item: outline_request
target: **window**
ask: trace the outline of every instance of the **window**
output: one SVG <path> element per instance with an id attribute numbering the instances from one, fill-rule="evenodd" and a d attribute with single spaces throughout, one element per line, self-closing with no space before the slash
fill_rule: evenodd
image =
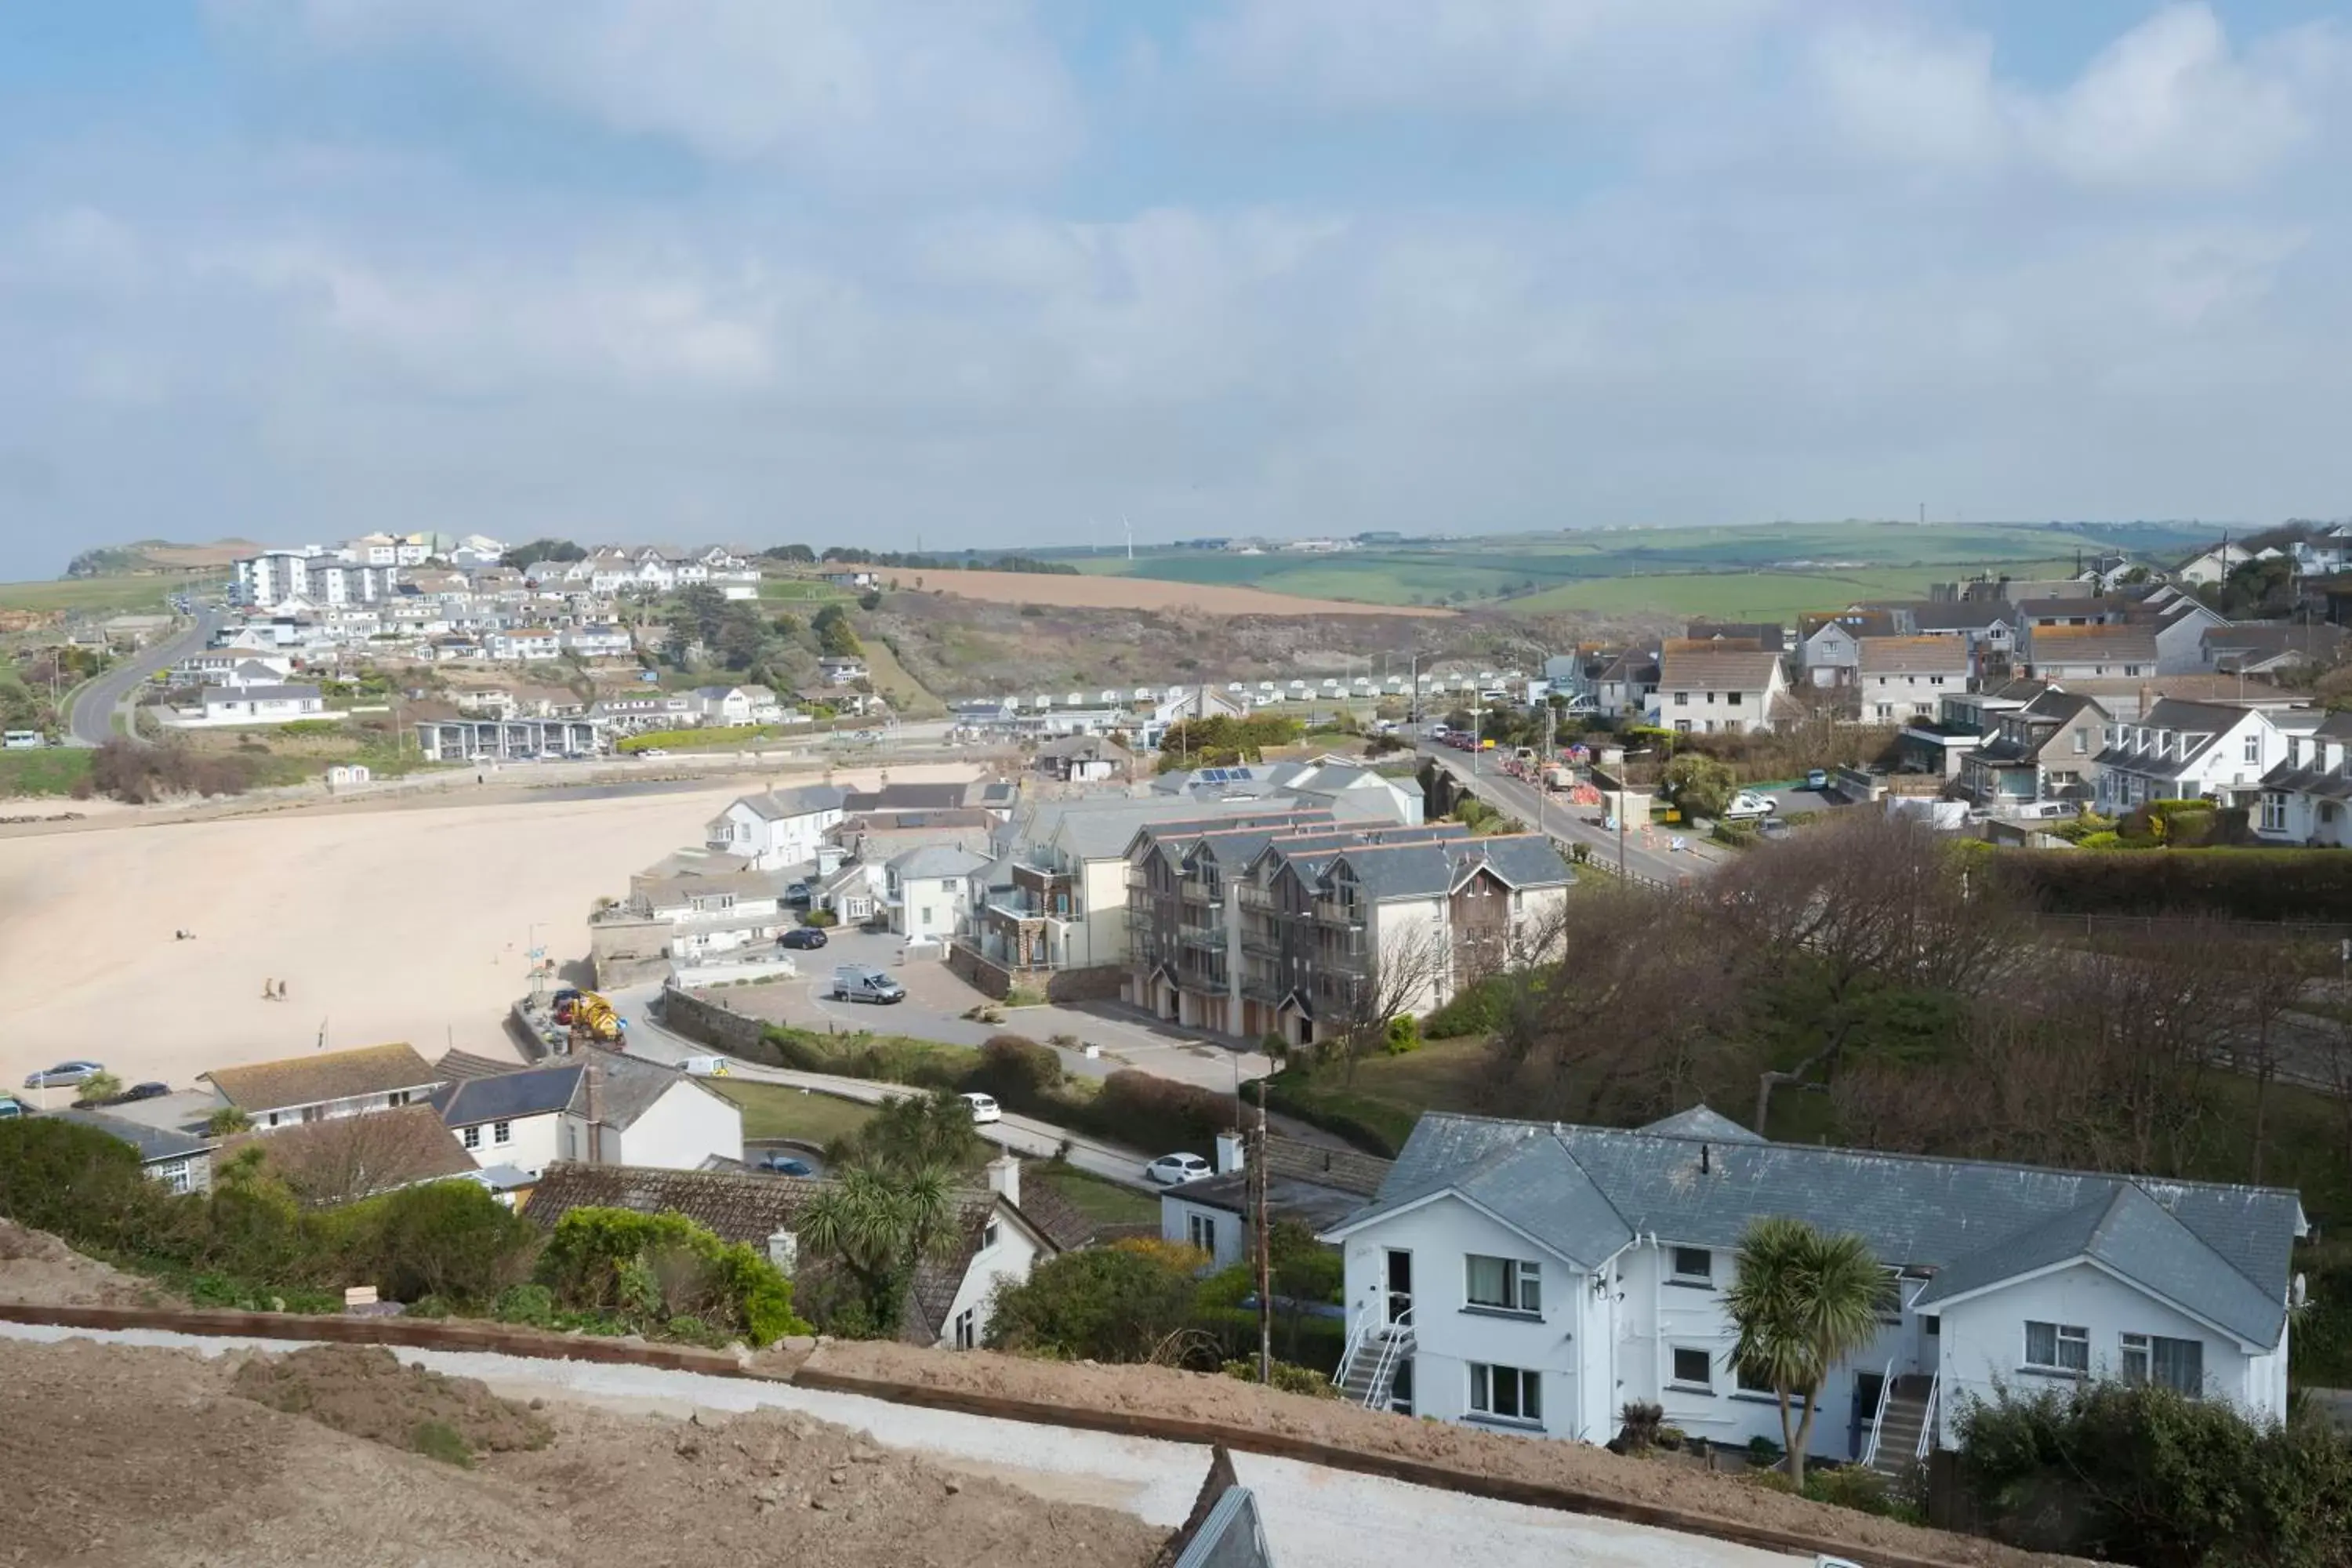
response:
<path id="1" fill-rule="evenodd" d="M 1216 1249 L 1216 1225 L 1214 1216 L 1197 1214 L 1189 1215 L 1187 1235 L 1190 1245 L 1213 1257 Z"/>
<path id="2" fill-rule="evenodd" d="M 188 1162 L 183 1160 L 156 1165 L 152 1168 L 151 1175 L 174 1194 L 186 1194 L 190 1189 L 190 1176 Z"/>
<path id="3" fill-rule="evenodd" d="M 2125 1332 L 2121 1337 L 2123 1376 L 2127 1383 L 2154 1384 L 2191 1397 L 2202 1395 L 2201 1342 Z"/>
<path id="4" fill-rule="evenodd" d="M 412 1091 L 403 1090 L 391 1092 L 387 1097 L 388 1106 L 396 1107 L 404 1106 L 410 1103 L 412 1099 Z"/>
<path id="5" fill-rule="evenodd" d="M 2136 664 L 2128 664 L 2124 667 L 2124 673 L 2126 677 L 2138 677 L 2142 672 L 2141 667 Z"/>
<path id="6" fill-rule="evenodd" d="M 1726 700 L 1728 705 L 1741 705 L 1743 694 L 1738 691 L 1733 691 L 1727 694 Z"/>
<path id="7" fill-rule="evenodd" d="M 1735 1382 L 1738 1392 L 1742 1394 L 1777 1398 L 1778 1393 L 1769 1381 L 1756 1374 L 1744 1365 L 1734 1362 Z M 1792 1404 L 1801 1401 L 1801 1396 L 1792 1394 Z"/>
<path id="8" fill-rule="evenodd" d="M 1540 1311 L 1539 1264 L 1534 1261 L 1466 1255 L 1466 1303 L 1473 1308 L 1534 1314 Z"/>
<path id="9" fill-rule="evenodd" d="M 492 1130 L 492 1141 L 494 1144 L 504 1145 L 511 1142 L 511 1123 L 507 1121 L 499 1121 L 493 1123 Z"/>
<path id="10" fill-rule="evenodd" d="M 2258 763 L 2261 759 L 2261 737 L 2259 731 L 2251 731 L 2243 738 L 2242 759 L 2246 763 Z"/>
<path id="11" fill-rule="evenodd" d="M 1677 1387 L 1712 1393 L 1712 1357 L 1706 1349 L 1678 1347 L 1673 1350 L 1672 1384 Z"/>
<path id="12" fill-rule="evenodd" d="M 2088 731 L 2086 727 L 2077 727 L 2073 732 L 2073 749 L 2075 755 L 2086 755 L 2088 749 Z"/>
<path id="13" fill-rule="evenodd" d="M 2028 1321 L 2025 1325 L 2025 1350 L 2023 1364 L 2030 1369 L 2086 1374 L 2089 1369 L 2088 1333 L 2084 1327 Z"/>
<path id="14" fill-rule="evenodd" d="M 1672 1249 L 1671 1279 L 1677 1282 L 1712 1284 L 1712 1254 L 1705 1247 L 1676 1247 Z"/>
<path id="15" fill-rule="evenodd" d="M 480 1145 L 481 1130 L 478 1125 L 464 1127 L 461 1135 L 463 1146 L 469 1151 L 478 1150 Z"/>
<path id="16" fill-rule="evenodd" d="M 2267 832 L 2282 832 L 2285 828 L 2285 795 L 2276 793 L 2264 793 L 2261 802 L 2261 829 Z"/>
<path id="17" fill-rule="evenodd" d="M 1689 696 L 1688 691 L 1676 691 L 1674 695 L 1674 701 L 1675 706 L 1687 706 Z"/>
<path id="18" fill-rule="evenodd" d="M 1537 1371 L 1482 1363 L 1469 1363 L 1470 1392 L 1469 1404 L 1472 1413 L 1496 1419 L 1539 1425 L 1541 1420 L 1541 1373 Z"/>
<path id="19" fill-rule="evenodd" d="M 982 1249 L 985 1250 L 997 1245 L 1000 1238 L 1000 1224 L 996 1219 L 991 1219 L 984 1226 L 982 1237 Z"/>
<path id="20" fill-rule="evenodd" d="M 954 1346 L 959 1351 L 971 1350 L 977 1347 L 976 1309 L 968 1309 L 957 1315 L 954 1321 Z"/>

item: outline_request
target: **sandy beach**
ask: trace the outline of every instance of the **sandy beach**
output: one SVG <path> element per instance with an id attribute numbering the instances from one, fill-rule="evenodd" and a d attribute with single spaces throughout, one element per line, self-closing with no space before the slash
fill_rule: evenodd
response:
<path id="1" fill-rule="evenodd" d="M 323 1033 L 331 1047 L 408 1040 L 430 1059 L 449 1047 L 509 1055 L 504 1011 L 527 986 L 525 954 L 535 936 L 559 962 L 585 956 L 587 914 L 594 898 L 625 893 L 631 873 L 701 837 L 701 825 L 752 783 L 740 779 L 721 785 L 587 800 L 506 799 L 494 803 L 289 811 L 231 820 L 162 823 L 125 811 L 68 830 L 0 839 L 0 992 L 10 1023 L 0 1041 L 0 1089 L 64 1057 L 97 1058 L 127 1082 L 162 1079 L 182 1089 L 207 1069 L 313 1050 Z M 970 776 L 970 768 L 900 768 L 893 780 Z M 265 980 L 285 981 L 289 1000 L 263 1001 Z M 836 783 L 865 785 L 871 776 L 842 773 Z"/>

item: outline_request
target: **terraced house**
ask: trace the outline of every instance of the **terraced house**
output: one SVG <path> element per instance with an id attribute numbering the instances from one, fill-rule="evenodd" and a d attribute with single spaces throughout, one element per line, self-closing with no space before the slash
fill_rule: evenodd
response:
<path id="1" fill-rule="evenodd" d="M 1737 1333 L 1725 1305 L 1743 1234 L 1758 1217 L 1790 1215 L 1826 1233 L 1859 1235 L 1886 1271 L 1891 1294 L 1874 1342 L 1834 1369 L 1820 1389 L 1812 1453 L 1899 1473 L 1952 1436 L 1966 1400 L 2102 1378 L 2160 1384 L 2276 1421 L 2286 1410 L 2293 1242 L 2308 1228 L 2295 1192 L 1770 1142 L 1701 1105 L 1634 1131 L 1434 1113 L 1424 1115 L 1370 1204 L 1323 1234 L 1343 1250 L 1349 1340 L 1339 1381 L 1361 1404 L 1531 1435 L 1604 1442 L 1627 1401 L 1656 1401 L 1669 1424 L 1716 1445 L 1780 1438 L 1776 1395 L 1730 1363 Z"/>
<path id="2" fill-rule="evenodd" d="M 1534 834 L 1476 838 L 1457 823 L 1357 829 L 1303 820 L 1239 828 L 1187 824 L 1145 828 L 1129 848 L 1129 994 L 1161 1016 L 1248 1039 L 1276 1033 L 1295 1046 L 1309 1046 L 1349 1027 L 1441 1005 L 1460 985 L 1485 973 L 1529 962 L 1547 948 L 1573 874 L 1548 838 Z"/>

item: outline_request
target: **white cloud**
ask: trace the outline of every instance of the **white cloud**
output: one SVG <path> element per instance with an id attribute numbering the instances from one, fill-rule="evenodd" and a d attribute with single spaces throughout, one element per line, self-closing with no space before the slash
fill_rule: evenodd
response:
<path id="1" fill-rule="evenodd" d="M 1575 110 L 1599 100 L 1636 100 L 1679 82 L 1735 66 L 1751 32 L 1786 8 L 1780 0 L 1235 0 L 1229 9 L 1198 26 L 1192 40 L 1201 60 L 1226 83 L 1262 99 L 1307 110 L 1345 112 L 1437 111 L 1477 116 Z"/>
<path id="2" fill-rule="evenodd" d="M 1025 179 L 1060 167 L 1077 149 L 1083 128 L 1069 78 L 1024 0 L 961 0 L 947 5 L 879 0 L 222 0 L 222 11 L 257 37 L 293 30 L 320 50 L 365 57 L 404 48 L 437 51 L 506 79 L 549 105 L 628 134 L 663 138 L 719 161 L 772 164 L 825 179 L 934 187 L 958 181 Z"/>
<path id="3" fill-rule="evenodd" d="M 2298 28 L 2241 51 L 2209 5 L 2168 5 L 2113 42 L 2062 89 L 2039 92 L 1998 74 L 1994 41 L 1985 35 L 1932 33 L 1895 19 L 1839 23 L 1814 36 L 1810 51 L 1811 79 L 1833 132 L 1848 154 L 1859 160 L 1976 177 L 2033 171 L 2083 187 L 2124 191 L 2179 191 L 2241 186 L 2264 177 L 2313 140 L 2330 97 L 2352 81 L 2342 38 L 2331 28 Z"/>

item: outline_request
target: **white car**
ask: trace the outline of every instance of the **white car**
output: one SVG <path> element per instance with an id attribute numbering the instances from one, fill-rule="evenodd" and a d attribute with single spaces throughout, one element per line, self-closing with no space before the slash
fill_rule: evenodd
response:
<path id="1" fill-rule="evenodd" d="M 961 1097 L 970 1108 L 971 1121 L 976 1124 L 992 1123 L 1002 1121 L 1002 1112 L 998 1102 L 990 1095 L 975 1092 L 965 1092 Z"/>
<path id="2" fill-rule="evenodd" d="M 1777 801 L 1748 791 L 1739 791 L 1730 801 L 1723 814 L 1725 819 L 1734 821 L 1753 819 L 1772 815 L 1777 811 Z"/>
<path id="3" fill-rule="evenodd" d="M 647 747 L 640 750 L 636 754 L 642 758 L 654 759 L 665 758 L 669 754 L 666 749 L 658 747 Z"/>
<path id="4" fill-rule="evenodd" d="M 1145 1173 L 1150 1181 L 1167 1185 L 1180 1184 L 1213 1174 L 1212 1168 L 1207 1161 L 1194 1154 L 1180 1152 L 1163 1155 L 1146 1166 Z"/>

